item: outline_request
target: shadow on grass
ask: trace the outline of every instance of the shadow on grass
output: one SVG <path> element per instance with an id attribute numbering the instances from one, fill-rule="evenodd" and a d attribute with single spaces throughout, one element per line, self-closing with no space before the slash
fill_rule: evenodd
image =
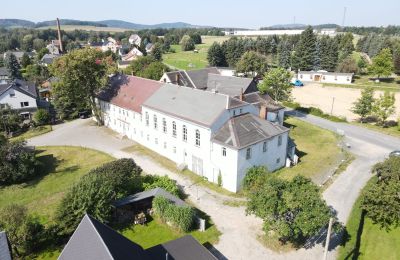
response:
<path id="1" fill-rule="evenodd" d="M 365 220 L 366 211 L 364 210 L 362 210 L 360 217 L 359 225 L 357 231 L 356 238 L 356 242 L 353 249 L 348 253 L 344 259 L 347 260 L 352 259 L 354 260 L 359 259 L 360 255 L 361 255 L 360 250 L 361 243 L 361 239 L 363 231 Z M 347 242 L 350 238 L 350 234 L 347 233 L 343 236 L 346 237 Z"/>

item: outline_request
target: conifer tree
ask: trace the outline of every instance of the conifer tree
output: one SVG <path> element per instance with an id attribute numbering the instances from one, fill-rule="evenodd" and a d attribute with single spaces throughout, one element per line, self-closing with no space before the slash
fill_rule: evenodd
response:
<path id="1" fill-rule="evenodd" d="M 5 62 L 5 66 L 11 75 L 11 78 L 14 79 L 21 79 L 20 66 L 15 55 L 12 53 L 7 53 Z"/>
<path id="2" fill-rule="evenodd" d="M 311 26 L 309 26 L 306 30 L 301 33 L 300 40 L 296 46 L 294 55 L 293 60 L 293 67 L 296 69 L 304 70 L 308 71 L 313 69 L 316 55 L 316 37 Z"/>

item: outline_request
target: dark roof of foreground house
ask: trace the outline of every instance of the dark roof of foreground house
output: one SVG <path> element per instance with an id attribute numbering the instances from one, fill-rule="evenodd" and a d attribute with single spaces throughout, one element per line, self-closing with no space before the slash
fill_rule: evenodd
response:
<path id="1" fill-rule="evenodd" d="M 152 260 L 163 260 L 167 259 L 182 260 L 192 259 L 199 260 L 216 260 L 217 258 L 213 255 L 204 247 L 200 244 L 199 244 L 192 236 L 188 235 L 153 247 L 146 250 L 148 254 Z M 165 257 L 168 255 L 169 258 Z"/>
<path id="2" fill-rule="evenodd" d="M 272 112 L 277 111 L 283 109 L 284 107 L 271 98 L 268 94 L 262 94 L 259 92 L 251 92 L 253 93 L 244 94 L 243 97 L 243 101 L 250 103 L 260 108 L 264 106 L 268 109 L 266 110 Z M 240 96 L 235 97 L 240 99 Z"/>
<path id="3" fill-rule="evenodd" d="M 128 109 L 136 112 L 141 113 L 142 105 L 145 101 L 157 91 L 163 84 L 161 82 L 143 78 L 118 74 L 112 77 L 109 87 L 102 91 L 97 97 L 101 100 L 106 101 L 119 107 Z"/>
<path id="4" fill-rule="evenodd" d="M 60 260 L 151 260 L 166 259 L 166 255 L 175 260 L 197 259 L 202 260 L 215 260 L 216 258 L 204 247 L 200 244 L 190 235 L 144 250 L 141 246 L 131 241 L 116 231 L 98 221 L 89 215 L 85 215 L 58 258 Z"/>
<path id="5" fill-rule="evenodd" d="M 235 149 L 241 149 L 248 146 L 262 141 L 281 134 L 285 132 L 289 131 L 289 129 L 285 127 L 275 123 L 270 122 L 266 120 L 260 118 L 254 115 L 247 113 L 231 118 L 218 130 L 212 139 L 215 142 L 231 147 Z"/>
<path id="6" fill-rule="evenodd" d="M 144 103 L 143 105 L 152 109 L 186 120 L 191 121 L 197 124 L 209 127 L 218 119 L 220 115 L 225 109 L 248 104 L 238 100 L 234 100 L 226 95 L 200 90 L 169 84 L 165 84 L 148 99 Z"/>
<path id="7" fill-rule="evenodd" d="M 149 259 L 144 249 L 139 245 L 131 241 L 109 227 L 105 225 L 88 215 L 85 215 L 58 258 L 60 260 L 87 260 L 91 259 L 102 260 L 144 259 Z"/>
<path id="8" fill-rule="evenodd" d="M 222 93 L 228 95 L 232 97 L 240 95 L 242 93 L 247 94 L 245 93 L 257 92 L 257 85 L 255 81 L 251 78 L 246 78 L 231 76 L 224 76 L 216 74 L 208 74 L 207 89 L 205 90 L 212 91 L 217 91 L 218 93 Z"/>
<path id="9" fill-rule="evenodd" d="M 145 199 L 152 198 L 159 196 L 161 196 L 169 200 L 173 203 L 178 206 L 187 206 L 187 204 L 183 201 L 170 193 L 159 187 L 153 189 L 141 192 L 134 194 L 122 199 L 118 200 L 113 203 L 113 206 L 118 207 L 133 203 L 138 202 Z"/>
<path id="10" fill-rule="evenodd" d="M 9 245 L 6 233 L 4 231 L 0 231 L 0 259 L 3 260 L 11 260 L 11 254 L 10 245 Z"/>
<path id="11" fill-rule="evenodd" d="M 37 97 L 37 90 L 35 84 L 31 82 L 29 82 L 22 80 L 17 79 L 7 84 L 1 84 L 0 87 L 0 95 L 1 95 L 9 89 L 12 88 L 31 97 L 36 99 Z"/>
<path id="12" fill-rule="evenodd" d="M 168 72 L 166 74 L 169 79 L 171 83 L 192 88 L 202 89 L 206 89 L 207 88 L 208 74 L 220 74 L 220 73 L 216 67 L 209 67 L 211 68 L 207 68 L 194 70 L 183 71 L 185 70 L 178 71 Z"/>

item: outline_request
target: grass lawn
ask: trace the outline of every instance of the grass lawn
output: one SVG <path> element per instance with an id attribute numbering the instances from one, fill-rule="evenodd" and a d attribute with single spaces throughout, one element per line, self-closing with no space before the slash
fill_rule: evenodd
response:
<path id="1" fill-rule="evenodd" d="M 355 122 L 351 122 L 351 124 L 367 128 L 374 131 L 381 132 L 381 133 L 397 137 L 400 137 L 400 126 L 385 127 L 384 129 L 383 127 L 370 123 L 363 123 L 363 124 L 353 121 Z"/>
<path id="2" fill-rule="evenodd" d="M 61 199 L 65 191 L 82 176 L 87 173 L 90 169 L 114 159 L 104 153 L 89 149 L 77 147 L 37 147 L 38 154 L 38 158 L 41 163 L 41 170 L 42 174 L 35 179 L 25 184 L 12 185 L 0 189 L 0 209 L 9 204 L 15 203 L 27 206 L 30 212 L 34 213 L 40 217 L 41 221 L 45 224 L 51 222 L 57 205 Z"/>
<path id="3" fill-rule="evenodd" d="M 47 133 L 53 130 L 51 125 L 43 125 L 45 126 L 40 126 L 30 129 L 27 131 L 18 136 L 12 138 L 9 140 L 14 141 L 25 140 L 33 137 Z"/>
<path id="4" fill-rule="evenodd" d="M 163 62 L 173 68 L 185 70 L 189 70 L 198 69 L 204 68 L 208 66 L 207 55 L 207 51 L 214 41 L 218 42 L 222 42 L 225 40 L 229 39 L 229 36 L 202 36 L 203 43 L 196 45 L 196 49 L 198 50 L 198 54 L 192 51 L 182 51 L 180 45 L 171 45 L 171 48 L 175 50 L 175 53 L 168 53 L 163 55 Z"/>
<path id="5" fill-rule="evenodd" d="M 290 136 L 295 142 L 297 146 L 297 154 L 300 158 L 300 162 L 296 166 L 289 168 L 283 168 L 275 172 L 281 176 L 281 177 L 289 179 L 297 175 L 301 175 L 312 178 L 325 173 L 333 168 L 338 167 L 341 161 L 346 155 L 338 145 L 340 141 L 340 137 L 334 133 L 310 124 L 295 118 L 288 117 L 285 121 L 286 126 L 291 128 Z"/>
<path id="6" fill-rule="evenodd" d="M 353 207 L 352 211 L 346 226 L 349 237 L 349 241 L 343 246 L 339 248 L 338 259 L 358 259 L 371 260 L 380 259 L 391 260 L 400 259 L 400 228 L 394 229 L 387 233 L 384 229 L 380 229 L 378 225 L 374 225 L 371 220 L 366 217 L 364 219 L 363 226 L 362 223 L 360 205 L 361 201 L 359 197 L 358 199 Z M 376 180 L 373 177 L 369 183 Z"/>

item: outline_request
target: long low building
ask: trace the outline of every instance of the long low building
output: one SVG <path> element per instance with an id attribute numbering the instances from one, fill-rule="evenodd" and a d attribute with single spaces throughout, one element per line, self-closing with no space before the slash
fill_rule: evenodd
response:
<path id="1" fill-rule="evenodd" d="M 212 182 L 216 183 L 222 179 L 222 187 L 235 193 L 240 189 L 242 182 L 248 168 L 257 165 L 265 165 L 271 172 L 286 165 L 289 139 L 289 129 L 280 124 L 278 118 L 274 118 L 274 122 L 266 121 L 265 106 L 259 104 L 246 102 L 244 95 L 233 97 L 225 94 L 191 88 L 125 75 L 117 75 L 112 78 L 110 86 L 99 95 L 99 104 L 104 116 L 104 124 L 108 127 L 171 160 L 181 168 L 185 167 Z M 290 146 L 289 155 L 294 152 L 293 146 Z"/>
<path id="2" fill-rule="evenodd" d="M 298 79 L 305 82 L 318 82 L 324 83 L 345 84 L 350 84 L 352 83 L 353 73 L 328 72 L 323 70 L 318 70 L 320 71 L 299 71 L 297 75 L 297 79 Z"/>

